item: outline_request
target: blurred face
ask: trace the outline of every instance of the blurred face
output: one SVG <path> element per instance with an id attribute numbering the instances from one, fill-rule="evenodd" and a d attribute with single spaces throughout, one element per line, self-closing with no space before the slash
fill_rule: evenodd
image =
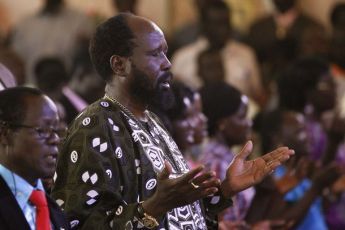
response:
<path id="1" fill-rule="evenodd" d="M 203 25 L 204 33 L 204 34 L 209 41 L 211 47 L 218 48 L 222 48 L 226 43 L 229 38 L 230 34 L 230 24 L 229 12 L 225 10 L 211 9 L 207 10 L 206 8 L 206 18 L 207 18 Z"/>
<path id="2" fill-rule="evenodd" d="M 131 95 L 138 101 L 146 105 L 151 104 L 159 100 L 160 97 L 165 97 L 169 98 L 172 94 L 170 90 L 170 82 L 172 78 L 172 75 L 170 71 L 171 64 L 167 58 L 166 55 L 168 47 L 162 32 L 156 25 L 151 22 L 141 19 L 136 18 L 128 22 L 137 39 L 133 39 L 136 45 L 133 50 L 133 54 L 130 58 L 131 64 L 131 74 L 129 77 L 129 90 Z"/>
<path id="3" fill-rule="evenodd" d="M 200 95 L 197 93 L 195 93 L 193 103 L 187 96 L 182 100 L 185 105 L 185 110 L 182 117 L 173 121 L 174 138 L 180 148 L 183 150 L 195 144 L 200 144 L 204 139 L 207 135 L 207 120 L 205 116 L 202 112 L 202 108 Z"/>
<path id="4" fill-rule="evenodd" d="M 290 146 L 288 147 L 294 149 L 296 153 L 300 156 L 302 155 L 306 156 L 309 152 L 309 147 L 306 129 L 305 124 L 305 118 L 303 114 L 301 113 L 289 111 L 290 112 L 285 112 L 283 116 L 281 134 L 281 141 L 283 145 Z"/>
<path id="5" fill-rule="evenodd" d="M 49 138 L 42 138 L 38 131 L 33 128 L 19 128 L 13 132 L 13 145 L 9 147 L 8 161 L 11 169 L 12 170 L 24 178 L 30 183 L 34 183 L 39 178 L 43 178 L 52 177 L 55 171 L 58 149 L 59 138 L 55 132 L 51 132 Z M 26 99 L 26 103 L 31 105 L 27 107 L 26 116 L 22 123 L 22 125 L 37 127 L 44 129 L 51 128 L 57 129 L 59 124 L 58 114 L 57 109 L 53 102 L 48 97 L 38 96 L 31 96 Z"/>
<path id="6" fill-rule="evenodd" d="M 311 102 L 317 111 L 321 112 L 333 109 L 335 105 L 336 101 L 336 95 L 335 84 L 333 79 L 329 73 L 323 75 L 321 80 L 320 80 L 316 86 L 316 89 L 311 92 L 310 99 Z"/>
<path id="7" fill-rule="evenodd" d="M 214 53 L 210 53 L 203 56 L 199 59 L 198 68 L 198 73 L 204 81 L 206 83 L 216 81 L 220 81 L 224 80 L 224 69 L 220 52 L 212 52 Z"/>
<path id="8" fill-rule="evenodd" d="M 248 98 L 242 94 L 241 103 L 236 113 L 223 119 L 220 124 L 219 128 L 222 134 L 226 141 L 230 146 L 243 143 L 250 138 L 250 134 L 252 125 L 252 121 L 247 118 L 248 102 Z"/>
<path id="9" fill-rule="evenodd" d="M 193 105 L 191 101 L 188 97 L 184 97 L 183 99 L 184 107 L 185 105 L 185 110 L 181 118 L 172 121 L 173 131 L 174 135 L 174 139 L 181 150 L 184 150 L 191 146 L 194 142 L 194 131 L 193 129 L 194 125 L 192 121 L 192 119 L 194 116 L 195 111 L 193 107 Z"/>

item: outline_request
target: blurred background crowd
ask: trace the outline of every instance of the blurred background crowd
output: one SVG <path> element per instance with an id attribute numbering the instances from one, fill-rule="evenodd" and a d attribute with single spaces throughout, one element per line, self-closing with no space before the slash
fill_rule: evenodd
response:
<path id="1" fill-rule="evenodd" d="M 303 229 L 345 229 L 345 177 L 338 174 L 339 167 L 345 167 L 345 1 L 337 0 L 171 0 L 47 0 L 43 1 L 25 0 L 0 0 L 0 89 L 16 85 L 27 85 L 39 88 L 53 99 L 59 108 L 61 125 L 66 127 L 84 108 L 104 95 L 104 84 L 93 68 L 88 53 L 89 39 L 97 24 L 120 11 L 128 11 L 152 19 L 164 30 L 169 47 L 168 54 L 172 63 L 174 82 L 171 86 L 175 96 L 174 105 L 166 106 L 164 100 L 152 109 L 163 121 L 192 167 L 202 163 L 216 172 L 223 180 L 228 165 L 232 160 L 237 148 L 249 139 L 253 140 L 256 154 L 267 152 L 283 144 L 296 150 L 296 156 L 257 186 L 244 191 L 234 197 L 234 206 L 220 215 L 220 229 L 269 229 L 281 227 Z"/>

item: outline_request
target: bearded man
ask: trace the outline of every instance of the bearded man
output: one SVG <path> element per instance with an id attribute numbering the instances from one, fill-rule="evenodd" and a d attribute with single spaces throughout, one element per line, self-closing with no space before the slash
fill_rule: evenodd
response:
<path id="1" fill-rule="evenodd" d="M 58 161 L 56 183 L 52 195 L 65 211 L 69 219 L 72 228 L 85 229 L 198 229 L 217 228 L 216 214 L 231 204 L 231 196 L 244 189 L 260 181 L 281 163 L 289 158 L 293 151 L 285 147 L 276 150 L 254 161 L 245 161 L 251 151 L 252 145 L 249 141 L 228 169 L 226 179 L 222 182 L 216 178 L 214 172 L 204 171 L 203 165 L 194 169 L 189 169 L 175 142 L 156 116 L 148 110 L 148 106 L 157 105 L 158 101 L 166 101 L 170 98 L 171 64 L 166 56 L 168 47 L 162 31 L 156 24 L 144 18 L 127 13 L 122 13 L 99 25 L 91 41 L 90 48 L 91 59 L 97 71 L 106 82 L 105 96 L 89 106 L 76 118 L 70 127 L 67 137 L 63 144 Z"/>

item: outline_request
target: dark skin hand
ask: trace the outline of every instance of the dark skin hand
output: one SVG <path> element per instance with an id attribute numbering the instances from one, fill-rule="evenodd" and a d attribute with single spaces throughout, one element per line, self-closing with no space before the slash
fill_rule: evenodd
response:
<path id="1" fill-rule="evenodd" d="M 325 188 L 330 186 L 340 178 L 344 173 L 344 168 L 336 163 L 332 163 L 328 165 L 319 169 L 315 172 L 314 178 L 312 179 L 313 183 L 313 186 L 320 192 Z"/>
<path id="2" fill-rule="evenodd" d="M 257 158 L 253 160 L 246 160 L 246 159 L 252 151 L 253 146 L 251 141 L 248 141 L 241 151 L 237 154 L 232 162 L 229 167 L 227 171 L 225 180 L 221 183 L 221 191 L 225 197 L 231 197 L 237 193 L 262 181 L 265 177 L 271 173 L 282 163 L 288 160 L 290 156 L 294 154 L 294 151 L 286 147 L 280 147 L 269 153 Z"/>
<path id="3" fill-rule="evenodd" d="M 203 172 L 204 166 L 200 166 L 177 178 L 170 179 L 169 177 L 172 171 L 171 165 L 165 160 L 165 167 L 162 172 L 158 174 L 157 181 L 157 189 L 153 196 L 151 197 L 143 203 L 143 208 L 146 212 L 154 217 L 158 218 L 164 215 L 168 211 L 174 208 L 186 205 L 194 202 L 217 192 L 219 188 L 220 184 L 220 180 L 215 177 L 215 172 L 210 171 L 208 172 Z M 199 187 L 194 189 L 194 186 L 190 183 L 192 182 Z"/>
<path id="4" fill-rule="evenodd" d="M 172 171 L 171 166 L 168 162 L 165 162 L 165 168 L 158 176 L 157 190 L 154 195 L 143 203 L 143 207 L 146 212 L 156 218 L 162 217 L 166 212 L 174 208 L 189 204 L 208 196 L 216 193 L 220 189 L 224 196 L 229 198 L 241 191 L 259 182 L 283 162 L 287 160 L 294 152 L 286 147 L 282 147 L 254 160 L 246 160 L 252 150 L 252 143 L 250 140 L 235 158 L 228 168 L 226 179 L 220 184 L 220 180 L 215 177 L 215 171 L 203 172 L 204 166 L 200 166 L 192 170 L 180 177 L 171 179 L 169 177 Z M 192 182 L 199 187 L 197 188 L 193 187 Z"/>

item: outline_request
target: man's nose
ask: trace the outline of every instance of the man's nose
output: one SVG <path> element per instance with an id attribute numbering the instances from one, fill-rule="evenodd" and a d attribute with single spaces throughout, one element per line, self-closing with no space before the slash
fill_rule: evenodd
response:
<path id="1" fill-rule="evenodd" d="M 162 70 L 166 70 L 164 71 L 170 70 L 172 65 L 171 64 L 171 63 L 167 57 L 168 56 L 164 55 L 164 59 L 161 66 Z"/>
<path id="2" fill-rule="evenodd" d="M 61 138 L 58 133 L 54 132 L 52 132 L 50 137 L 48 139 L 48 143 L 51 145 L 59 145 L 61 141 Z"/>

